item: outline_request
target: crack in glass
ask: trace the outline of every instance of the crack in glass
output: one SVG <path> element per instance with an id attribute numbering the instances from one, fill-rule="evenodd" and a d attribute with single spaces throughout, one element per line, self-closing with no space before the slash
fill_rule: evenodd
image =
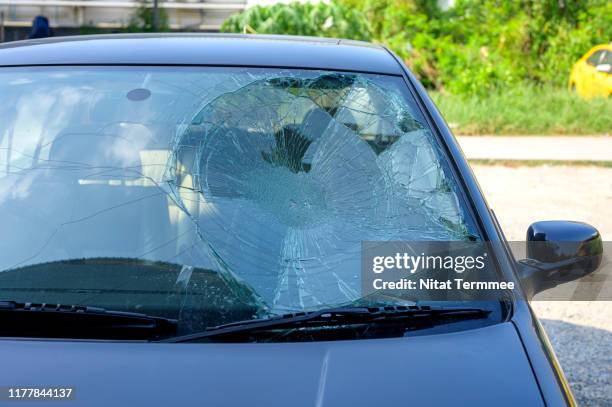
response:
<path id="1" fill-rule="evenodd" d="M 178 202 L 185 187 L 191 209 L 186 210 L 202 232 L 202 237 L 224 261 L 226 271 L 248 282 L 274 312 L 287 312 L 355 301 L 359 298 L 359 260 L 362 240 L 410 240 L 425 239 L 452 240 L 468 238 L 457 197 L 440 166 L 430 135 L 412 115 L 401 98 L 361 74 L 323 73 L 307 77 L 290 73 L 257 80 L 234 91 L 220 95 L 198 112 L 184 133 L 178 135 L 174 145 L 169 179 Z"/>
<path id="2" fill-rule="evenodd" d="M 0 178 L 0 289 L 16 299 L 37 293 L 39 302 L 81 303 L 119 309 L 164 312 L 164 307 L 176 307 L 186 332 L 201 329 L 217 319 L 201 316 L 217 306 L 221 323 L 238 318 L 231 308 L 241 306 L 246 317 L 320 308 L 359 300 L 361 241 L 420 240 L 478 240 L 440 148 L 408 94 L 401 78 L 379 75 L 309 70 L 258 68 L 52 67 L 46 68 L 5 68 L 0 74 Z M 75 274 L 70 283 L 59 278 L 42 279 L 24 271 L 43 264 L 88 268 L 97 263 L 100 270 Z M 150 277 L 131 277 L 129 271 L 105 281 L 101 264 L 116 264 L 126 258 L 152 266 Z M 147 295 L 136 293 L 144 287 L 157 284 Z M 115 293 L 131 290 L 133 296 L 124 298 Z M 134 89 L 148 96 L 134 98 Z M 159 270 L 166 270 L 166 276 L 154 277 Z"/>

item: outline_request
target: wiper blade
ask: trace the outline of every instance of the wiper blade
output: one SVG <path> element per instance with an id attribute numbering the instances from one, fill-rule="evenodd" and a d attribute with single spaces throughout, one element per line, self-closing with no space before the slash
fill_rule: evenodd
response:
<path id="1" fill-rule="evenodd" d="M 87 339 L 142 340 L 155 340 L 176 335 L 177 327 L 177 321 L 160 317 L 150 316 L 145 314 L 106 310 L 102 308 L 72 305 L 23 303 L 12 301 L 0 301 L 0 337 L 58 338 Z"/>
<path id="2" fill-rule="evenodd" d="M 166 339 L 161 342 L 187 342 L 235 334 L 245 334 L 273 329 L 282 329 L 328 327 L 367 324 L 376 324 L 401 323 L 411 327 L 421 325 L 432 326 L 453 320 L 485 318 L 491 311 L 487 309 L 477 308 L 460 308 L 421 306 L 409 306 L 357 307 L 345 307 L 333 308 L 309 312 L 301 312 L 266 318 L 241 321 L 208 328 L 201 332 Z"/>

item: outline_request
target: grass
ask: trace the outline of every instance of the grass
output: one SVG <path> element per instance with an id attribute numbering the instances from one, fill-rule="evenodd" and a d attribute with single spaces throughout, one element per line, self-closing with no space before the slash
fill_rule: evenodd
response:
<path id="1" fill-rule="evenodd" d="M 602 99 L 583 100 L 566 89 L 542 88 L 531 86 L 517 86 L 504 91 L 483 96 L 459 96 L 434 92 L 430 93 L 434 101 L 456 134 L 470 135 L 485 134 L 526 135 L 567 135 L 612 134 L 612 98 Z"/>

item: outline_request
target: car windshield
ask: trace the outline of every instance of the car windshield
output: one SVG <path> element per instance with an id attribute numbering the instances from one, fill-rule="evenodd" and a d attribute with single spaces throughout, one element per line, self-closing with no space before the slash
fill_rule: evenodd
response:
<path id="1" fill-rule="evenodd" d="M 435 240 L 452 241 L 481 240 L 439 144 L 419 112 L 402 77 L 334 71 L 235 67 L 34 67 L 0 68 L 0 300 L 88 305 L 178 318 L 184 332 L 196 331 L 208 326 L 272 314 L 320 309 L 360 299 L 361 242 L 366 241 Z"/>

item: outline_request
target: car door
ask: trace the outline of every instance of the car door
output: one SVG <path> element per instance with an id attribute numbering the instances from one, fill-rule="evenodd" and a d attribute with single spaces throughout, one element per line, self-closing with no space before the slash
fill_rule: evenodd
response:
<path id="1" fill-rule="evenodd" d="M 592 53 L 586 60 L 583 68 L 583 72 L 580 78 L 581 84 L 579 84 L 580 88 L 580 92 L 583 96 L 588 97 L 593 97 L 597 95 L 597 84 L 598 74 L 599 74 L 596 70 L 596 66 L 600 63 L 603 58 L 605 50 L 599 49 Z"/>
<path id="2" fill-rule="evenodd" d="M 607 83 L 610 70 L 606 72 L 598 71 L 595 66 L 593 75 L 593 79 L 591 83 L 592 89 L 592 95 L 595 96 L 605 97 L 610 94 L 610 90 Z M 598 65 L 612 65 L 612 52 L 609 50 L 604 50 L 600 60 L 598 61 Z"/>

